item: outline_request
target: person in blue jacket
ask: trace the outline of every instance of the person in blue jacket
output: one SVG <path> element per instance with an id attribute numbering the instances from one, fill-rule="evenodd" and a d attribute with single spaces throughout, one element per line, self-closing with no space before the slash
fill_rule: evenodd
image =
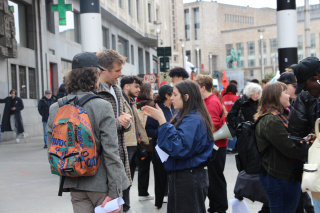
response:
<path id="1" fill-rule="evenodd" d="M 175 110 L 179 110 L 178 114 L 174 116 L 170 123 L 168 123 L 161 109 L 157 104 L 155 108 L 146 105 L 143 109 L 147 115 L 153 118 L 159 122 L 158 135 L 158 146 L 169 155 L 168 159 L 164 162 L 164 166 L 169 175 L 169 189 L 167 213 L 201 213 L 206 212 L 205 205 L 205 200 L 208 188 L 208 173 L 206 167 L 207 162 L 210 160 L 212 154 L 214 142 L 212 133 L 213 129 L 211 119 L 201 96 L 199 86 L 189 80 L 180 82 L 175 85 L 171 99 L 173 103 Z"/>
<path id="2" fill-rule="evenodd" d="M 154 169 L 155 193 L 155 213 L 160 212 L 162 207 L 163 202 L 167 202 L 168 197 L 164 197 L 168 195 L 168 191 L 167 184 L 168 182 L 167 177 L 168 175 L 160 159 L 155 150 L 155 146 L 157 145 L 158 136 L 158 132 L 159 122 L 151 117 L 148 117 L 145 128 L 148 136 L 152 138 L 152 144 L 153 148 L 152 161 Z M 169 122 L 172 118 L 175 113 L 174 106 L 173 108 L 171 97 L 172 97 L 173 87 L 167 84 L 163 85 L 159 88 L 159 94 L 154 101 L 160 107 L 163 112 L 167 122 Z"/>

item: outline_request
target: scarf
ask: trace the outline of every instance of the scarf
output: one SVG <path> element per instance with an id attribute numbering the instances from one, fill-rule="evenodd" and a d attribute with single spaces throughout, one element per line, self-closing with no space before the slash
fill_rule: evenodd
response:
<path id="1" fill-rule="evenodd" d="M 272 110 L 274 111 L 269 112 L 279 118 L 284 126 L 287 128 L 288 128 L 288 122 L 289 124 L 288 119 L 288 113 L 285 112 L 287 112 L 285 109 L 284 113 L 280 113 L 276 110 Z"/>

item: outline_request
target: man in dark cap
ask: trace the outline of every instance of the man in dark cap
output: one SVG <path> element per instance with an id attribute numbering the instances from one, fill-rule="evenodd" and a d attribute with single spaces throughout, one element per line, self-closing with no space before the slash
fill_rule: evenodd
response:
<path id="1" fill-rule="evenodd" d="M 55 102 L 56 102 L 56 99 L 52 96 L 52 92 L 50 90 L 46 90 L 43 98 L 41 99 L 40 100 L 38 104 L 38 111 L 39 113 L 42 117 L 43 128 L 44 138 L 44 148 L 47 148 L 47 133 L 46 128 L 49 115 L 49 109 L 51 105 Z"/>
<path id="2" fill-rule="evenodd" d="M 294 73 L 290 72 L 285 72 L 281 74 L 278 80 L 278 81 L 286 84 L 287 86 L 287 92 L 290 96 L 290 105 L 294 104 L 293 103 L 293 102 L 297 96 L 297 94 L 295 94 L 295 89 L 296 91 L 297 82 Z"/>
<path id="3" fill-rule="evenodd" d="M 290 112 L 289 119 L 289 131 L 291 135 L 299 137 L 305 137 L 310 133 L 314 133 L 314 127 L 316 119 L 319 117 L 319 108 L 320 104 L 319 100 L 320 90 L 320 62 L 318 58 L 314 57 L 307 57 L 294 66 L 295 67 L 291 66 L 293 70 L 297 80 L 297 87 L 295 93 L 298 95 L 294 103 Z M 302 208 L 301 201 L 298 207 L 299 212 L 303 212 L 303 208 L 308 212 L 315 212 L 310 202 L 305 198 L 306 194 L 304 197 L 299 200 L 304 200 Z"/>

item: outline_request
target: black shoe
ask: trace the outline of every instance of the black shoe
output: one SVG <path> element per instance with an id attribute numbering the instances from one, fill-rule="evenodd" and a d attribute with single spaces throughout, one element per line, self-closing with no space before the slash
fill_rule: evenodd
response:
<path id="1" fill-rule="evenodd" d="M 47 147 L 47 145 L 44 145 L 44 149 L 48 148 Z"/>

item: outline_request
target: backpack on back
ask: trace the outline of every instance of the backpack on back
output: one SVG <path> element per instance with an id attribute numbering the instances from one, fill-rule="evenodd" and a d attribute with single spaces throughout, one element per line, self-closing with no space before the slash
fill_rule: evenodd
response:
<path id="1" fill-rule="evenodd" d="M 94 98 L 101 98 L 100 96 L 89 94 L 78 100 L 76 96 L 74 99 L 68 100 L 66 96 L 58 100 L 59 105 L 59 109 L 54 119 L 52 131 L 52 138 L 50 148 L 48 152 L 49 154 L 49 162 L 51 166 L 51 173 L 61 176 L 75 177 L 84 176 L 91 176 L 95 175 L 100 163 L 100 155 L 97 150 L 94 136 L 92 130 L 92 126 L 86 111 L 82 107 L 85 103 Z M 73 100 L 75 103 L 70 104 Z"/>
<path id="2" fill-rule="evenodd" d="M 239 172 L 243 170 L 248 174 L 256 174 L 260 173 L 261 169 L 261 157 L 259 153 L 255 136 L 255 127 L 258 122 L 263 116 L 261 116 L 255 123 L 249 122 L 251 121 L 243 122 L 238 126 L 236 131 L 237 141 L 237 149 L 238 153 L 236 156 L 235 155 L 237 168 Z"/>

